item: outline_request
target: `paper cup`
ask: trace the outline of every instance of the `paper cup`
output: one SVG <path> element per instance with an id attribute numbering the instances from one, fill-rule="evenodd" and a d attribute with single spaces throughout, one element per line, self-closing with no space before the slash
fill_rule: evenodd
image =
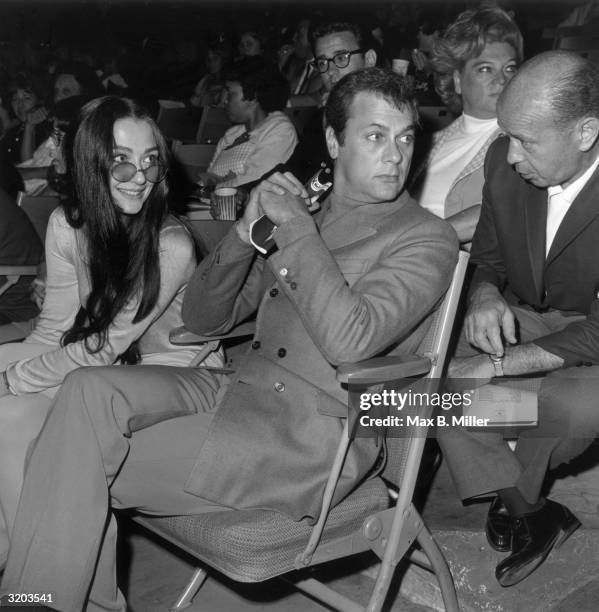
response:
<path id="1" fill-rule="evenodd" d="M 223 187 L 214 189 L 214 198 L 216 218 L 222 220 L 236 220 L 236 211 L 237 189 L 235 188 Z"/>
<path id="2" fill-rule="evenodd" d="M 399 75 L 406 76 L 408 71 L 409 64 L 409 60 L 399 59 L 392 59 L 392 70 Z"/>

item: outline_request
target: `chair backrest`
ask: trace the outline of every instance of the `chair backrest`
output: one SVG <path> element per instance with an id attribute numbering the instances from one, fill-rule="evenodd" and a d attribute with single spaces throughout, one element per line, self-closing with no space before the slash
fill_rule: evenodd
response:
<path id="1" fill-rule="evenodd" d="M 439 379 L 443 376 L 446 363 L 447 353 L 462 290 L 470 253 L 464 251 L 460 251 L 450 286 L 440 306 L 431 316 L 430 326 L 419 347 L 418 354 L 427 357 L 431 362 L 431 367 L 425 378 Z M 403 481 L 406 470 L 410 445 L 406 443 L 407 439 L 388 437 L 386 442 L 387 448 L 387 460 L 382 476 L 386 480 L 398 484 Z M 415 480 L 417 474 L 414 474 L 414 486 Z"/>
<path id="2" fill-rule="evenodd" d="M 195 141 L 198 143 L 205 144 L 216 144 L 224 134 L 232 125 L 224 108 L 220 107 L 215 107 L 205 106 L 203 109 Z"/>
<path id="3" fill-rule="evenodd" d="M 307 106 L 303 107 L 287 107 L 284 112 L 293 123 L 299 137 L 301 137 L 307 123 L 317 114 L 319 110 L 317 106 Z"/>
<path id="4" fill-rule="evenodd" d="M 197 133 L 199 121 L 193 117 L 188 108 L 181 102 L 173 102 L 169 100 L 159 100 L 159 111 L 157 119 L 157 125 L 167 139 L 172 140 L 176 139 L 179 140 L 193 142 Z"/>
<path id="5" fill-rule="evenodd" d="M 189 179 L 193 182 L 197 181 L 199 173 L 205 171 L 208 167 L 216 149 L 215 145 L 209 144 L 199 144 L 197 143 L 185 144 L 175 139 L 172 146 L 173 155 L 178 163 L 180 163 Z"/>
<path id="6" fill-rule="evenodd" d="M 586 35 L 565 35 L 561 36 L 556 39 L 555 48 L 563 50 L 569 50 L 577 53 L 593 62 L 599 62 L 599 35 L 584 34 Z"/>
<path id="7" fill-rule="evenodd" d="M 43 243 L 45 242 L 45 236 L 49 218 L 53 210 L 60 204 L 60 200 L 58 196 L 32 196 L 28 195 L 23 192 L 19 192 L 17 199 L 17 204 L 22 208 L 29 218 Z"/>
<path id="8" fill-rule="evenodd" d="M 423 131 L 432 132 L 440 130 L 450 124 L 454 119 L 454 117 L 450 111 L 444 106 L 419 106 L 419 112 L 420 120 Z"/>

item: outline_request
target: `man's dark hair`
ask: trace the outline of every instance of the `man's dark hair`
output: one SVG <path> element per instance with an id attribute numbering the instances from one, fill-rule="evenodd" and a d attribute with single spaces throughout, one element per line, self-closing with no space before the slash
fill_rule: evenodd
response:
<path id="1" fill-rule="evenodd" d="M 599 66 L 592 62 L 572 52 L 562 51 L 564 58 L 571 58 L 570 66 L 561 72 L 552 82 L 546 92 L 547 100 L 552 108 L 554 121 L 558 126 L 565 127 L 577 120 L 589 116 L 599 118 Z"/>
<path id="2" fill-rule="evenodd" d="M 226 70 L 223 76 L 224 81 L 239 82 L 246 100 L 257 100 L 265 113 L 284 110 L 290 94 L 289 83 L 281 74 L 276 65 L 259 57 L 248 57 L 237 62 Z"/>
<path id="3" fill-rule="evenodd" d="M 343 145 L 344 132 L 349 115 L 350 107 L 356 95 L 362 92 L 371 93 L 383 99 L 400 111 L 409 110 L 413 117 L 414 123 L 418 123 L 418 112 L 413 90 L 409 82 L 403 77 L 389 69 L 378 67 L 369 67 L 346 75 L 335 85 L 330 94 L 325 109 L 325 122 L 327 126 L 331 126 L 339 143 Z"/>
<path id="4" fill-rule="evenodd" d="M 361 48 L 364 41 L 364 35 L 362 29 L 359 25 L 353 23 L 340 21 L 329 21 L 327 22 L 315 24 L 310 30 L 309 37 L 313 52 L 315 52 L 315 45 L 317 40 L 325 36 L 336 33 L 349 32 L 353 34 L 356 40 L 359 49 Z"/>

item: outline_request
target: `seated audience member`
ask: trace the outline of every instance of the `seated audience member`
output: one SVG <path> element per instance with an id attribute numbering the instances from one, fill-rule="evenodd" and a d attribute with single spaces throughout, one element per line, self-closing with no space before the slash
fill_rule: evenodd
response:
<path id="1" fill-rule="evenodd" d="M 314 54 L 313 67 L 321 76 L 324 91 L 321 99 L 324 104 L 332 88 L 342 77 L 365 67 L 371 67 L 376 64 L 377 56 L 373 49 L 364 47 L 363 33 L 357 24 L 339 21 L 318 23 L 310 33 Z M 292 172 L 302 181 L 309 179 L 319 168 L 322 162 L 329 163 L 330 159 L 325 140 L 323 124 L 324 107 L 321 107 L 306 125 L 299 142 L 288 164 Z"/>
<path id="2" fill-rule="evenodd" d="M 250 57 L 261 56 L 264 50 L 261 38 L 256 31 L 250 30 L 242 32 L 239 38 L 238 49 L 241 58 Z"/>
<path id="3" fill-rule="evenodd" d="M 47 122 L 52 128 L 52 132 L 44 142 L 40 144 L 34 152 L 32 158 L 17 165 L 18 170 L 25 182 L 24 190 L 28 193 L 34 192 L 38 194 L 38 189 L 46 185 L 54 166 L 61 154 L 61 144 L 71 125 L 75 124 L 80 110 L 89 99 L 85 96 L 77 95 L 60 100 L 49 109 Z"/>
<path id="4" fill-rule="evenodd" d="M 67 98 L 77 96 L 84 96 L 89 99 L 101 95 L 104 91 L 100 80 L 95 72 L 91 67 L 81 63 L 73 63 L 59 66 L 57 69 L 53 87 L 53 102 L 56 103 Z"/>
<path id="5" fill-rule="evenodd" d="M 416 174 L 410 188 L 410 193 L 425 208 L 450 222 L 456 231 L 461 242 L 470 242 L 479 217 L 482 198 L 483 164 L 488 147 L 500 134 L 496 116 L 497 99 L 505 85 L 515 73 L 522 58 L 522 37 L 514 21 L 501 9 L 466 10 L 447 28 L 442 37 L 435 41 L 432 63 L 437 75 L 439 92 L 445 103 L 452 110 L 461 109 L 462 113 L 453 123 L 434 135 L 432 147 L 425 162 Z"/>
<path id="6" fill-rule="evenodd" d="M 226 111 L 231 121 L 236 124 L 227 131 L 217 144 L 215 153 L 206 173 L 202 173 L 201 180 L 204 184 L 235 187 L 256 181 L 278 164 L 288 161 L 297 143 L 297 135 L 291 120 L 282 112 L 289 94 L 288 85 L 275 66 L 259 58 L 249 58 L 235 64 L 225 74 L 226 98 Z"/>
<path id="7" fill-rule="evenodd" d="M 11 163 L 16 164 L 31 158 L 35 149 L 47 138 L 50 130 L 46 120 L 48 112 L 43 103 L 45 97 L 41 80 L 35 75 L 23 73 L 18 73 L 9 86 L 8 90 L 11 109 L 18 123 L 8 129 L 0 141 L 0 156 Z"/>
<path id="8" fill-rule="evenodd" d="M 82 122 L 75 136 L 73 156 L 76 199 L 66 202 L 50 216 L 46 240 L 46 289 L 42 312 L 34 329 L 23 343 L 0 346 L 0 514 L 0 538 L 10 532 L 20 492 L 26 449 L 38 434 L 52 397 L 67 374 L 81 366 L 93 366 L 117 363 L 149 363 L 188 366 L 195 352 L 174 346 L 169 342 L 169 331 L 181 323 L 181 307 L 186 283 L 196 264 L 194 242 L 188 230 L 169 211 L 167 174 L 168 152 L 165 140 L 148 114 L 133 102 L 124 98 L 106 97 L 91 101 L 82 111 Z M 0 565 L 6 555 L 5 541 L 0 544 Z M 213 365 L 221 365 L 220 357 L 209 358 Z"/>
<path id="9" fill-rule="evenodd" d="M 218 44 L 209 48 L 205 61 L 207 72 L 198 82 L 190 99 L 190 103 L 192 107 L 215 106 L 220 106 L 224 103 L 223 96 L 225 89 L 223 77 L 223 70 L 231 54 L 226 45 L 222 44 Z"/>
<path id="10" fill-rule="evenodd" d="M 152 514 L 195 514 L 217 509 L 265 508 L 283 513 L 296 520 L 316 516 L 342 428 L 340 417 L 347 416 L 347 392 L 336 380 L 336 365 L 387 353 L 415 350 L 426 330 L 422 323 L 446 291 L 457 256 L 457 240 L 451 227 L 418 206 L 403 189 L 411 158 L 417 115 L 413 96 L 405 80 L 392 72 L 373 67 L 347 76 L 331 92 L 326 108 L 327 140 L 335 166 L 333 190 L 314 219 L 307 210 L 304 189 L 294 175 L 275 173 L 253 190 L 243 217 L 196 271 L 189 284 L 184 305 L 185 325 L 197 332 L 221 333 L 258 310 L 256 334 L 251 347 L 226 386 L 217 387 L 215 377 L 201 368 L 84 368 L 69 376 L 58 393 L 30 458 L 0 593 L 51 590 L 56 608 L 75 611 L 102 605 L 104 609 L 125 610 L 126 605 L 114 582 L 116 523 L 110 508 L 140 508 Z M 337 504 L 370 473 L 382 450 L 374 439 L 355 439 L 333 501 Z M 278 249 L 267 257 L 259 256 L 249 242 L 249 224 L 263 213 L 278 227 L 274 235 Z M 365 147 L 364 134 L 376 134 Z"/>
<path id="11" fill-rule="evenodd" d="M 309 36 L 312 18 L 303 18 L 299 22 L 293 36 L 293 52 L 286 55 L 286 60 L 280 70 L 289 82 L 291 97 L 296 100 L 298 105 L 304 105 L 308 103 L 314 104 L 314 97 L 319 98 L 322 82 L 319 75 L 311 65 L 313 57 Z"/>
<path id="12" fill-rule="evenodd" d="M 0 265 L 36 265 L 40 263 L 43 257 L 43 246 L 35 229 L 24 211 L 18 207 L 14 199 L 0 188 Z M 32 280 L 31 276 L 22 276 L 19 280 L 0 295 L 0 325 L 12 322 L 26 321 L 35 317 L 39 312 L 37 307 L 30 297 L 30 288 Z M 0 286 L 4 285 L 7 279 L 0 275 Z"/>
<path id="13" fill-rule="evenodd" d="M 557 544 L 563 542 L 580 524 L 566 507 L 540 496 L 547 470 L 577 457 L 599 434 L 599 294 L 599 218 L 596 207 L 599 184 L 599 68 L 571 51 L 545 52 L 524 63 L 498 99 L 498 123 L 506 136 L 491 144 L 485 164 L 485 183 L 481 216 L 473 240 L 471 261 L 476 265 L 465 323 L 465 338 L 483 353 L 452 360 L 450 375 L 485 382 L 496 376 L 549 372 L 553 374 L 539 379 L 537 427 L 521 432 L 514 453 L 500 434 L 459 428 L 440 428 L 439 441 L 462 499 L 494 492 L 498 495 L 490 507 L 486 527 L 490 545 L 498 550 L 511 553 L 496 567 L 496 577 L 502 586 L 517 584 L 535 570 Z M 464 344 L 458 354 L 476 353 Z"/>

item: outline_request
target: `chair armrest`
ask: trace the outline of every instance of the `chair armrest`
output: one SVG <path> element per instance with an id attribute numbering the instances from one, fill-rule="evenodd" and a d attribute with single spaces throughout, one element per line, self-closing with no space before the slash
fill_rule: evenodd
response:
<path id="1" fill-rule="evenodd" d="M 431 360 L 425 357 L 413 356 L 396 356 L 378 357 L 355 363 L 341 363 L 337 369 L 337 381 L 344 383 L 372 383 L 381 382 L 426 374 L 431 369 Z"/>
<path id="2" fill-rule="evenodd" d="M 38 265 L 0 265 L 0 276 L 6 277 L 6 281 L 0 286 L 0 295 L 6 292 L 9 288 L 17 283 L 21 276 L 37 276 L 38 272 Z"/>
<path id="3" fill-rule="evenodd" d="M 0 265 L 0 275 L 5 276 L 36 276 L 38 272 L 38 265 Z"/>
<path id="4" fill-rule="evenodd" d="M 203 335 L 197 334 L 188 330 L 183 326 L 173 329 L 170 333 L 170 342 L 176 345 L 192 345 L 226 339 L 248 336 L 253 336 L 255 331 L 255 321 L 249 321 L 241 324 L 233 328 L 228 332 L 224 334 L 210 335 Z"/>

